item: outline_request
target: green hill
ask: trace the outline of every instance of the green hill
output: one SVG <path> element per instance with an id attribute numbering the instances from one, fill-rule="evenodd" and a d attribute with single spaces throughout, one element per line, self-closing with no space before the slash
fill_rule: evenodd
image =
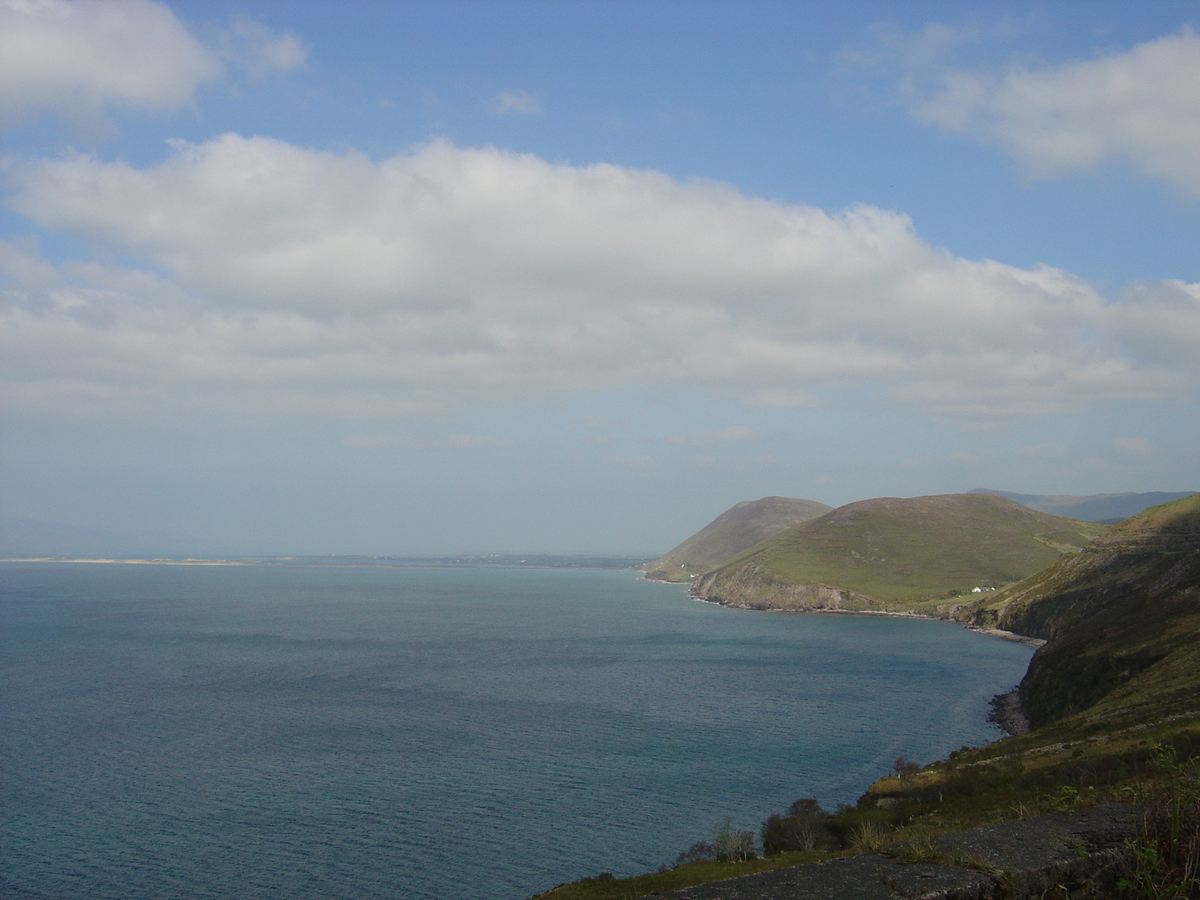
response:
<path id="1" fill-rule="evenodd" d="M 968 609 L 973 622 L 1050 640 L 1035 656 L 1020 687 L 1021 699 L 1032 724 L 1037 725 L 1094 707 L 1093 715 L 1140 720 L 1185 709 L 1200 710 L 1200 501 L 1200 494 L 1154 508 L 1126 520 L 1085 548 L 1004 591 L 989 596 Z"/>
<path id="2" fill-rule="evenodd" d="M 736 607 L 790 609 L 910 609 L 914 602 L 982 588 L 998 588 L 1027 576 L 1053 563 L 1062 552 L 1080 549 L 1105 530 L 1103 526 L 1047 515 L 993 494 L 936 495 L 909 499 L 883 498 L 852 503 L 771 537 L 693 581 L 696 596 Z"/>
<path id="3" fill-rule="evenodd" d="M 771 496 L 754 501 L 743 501 L 723 513 L 709 524 L 650 565 L 646 571 L 647 578 L 685 583 L 695 575 L 713 568 L 754 545 L 793 526 L 816 518 L 832 510 L 830 506 L 809 500 Z"/>

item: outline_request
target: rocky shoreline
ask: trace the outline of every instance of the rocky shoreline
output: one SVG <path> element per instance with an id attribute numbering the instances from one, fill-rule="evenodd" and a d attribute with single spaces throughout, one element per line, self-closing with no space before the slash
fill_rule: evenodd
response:
<path id="1" fill-rule="evenodd" d="M 991 708 L 986 720 L 994 723 L 1010 736 L 1018 736 L 1027 733 L 1030 729 L 1030 723 L 1021 706 L 1019 691 L 1015 688 L 1005 693 L 998 694 L 989 701 Z"/>
<path id="2" fill-rule="evenodd" d="M 1047 641 L 999 629 L 968 625 L 969 630 L 972 630 L 982 634 L 1027 645 L 1036 649 L 1045 645 Z"/>

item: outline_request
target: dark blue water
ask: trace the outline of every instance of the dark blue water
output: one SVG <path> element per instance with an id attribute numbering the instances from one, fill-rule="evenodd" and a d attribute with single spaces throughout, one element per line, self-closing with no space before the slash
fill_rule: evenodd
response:
<path id="1" fill-rule="evenodd" d="M 653 869 L 711 831 L 725 816 L 750 829 L 798 796 L 817 796 L 826 807 L 853 800 L 901 754 L 923 761 L 1000 737 L 984 720 L 989 697 L 1020 680 L 1029 649 L 929 621 L 734 611 L 688 600 L 682 588 L 648 583 L 625 571 L 483 568 L 190 567 L 0 563 L 0 897 L 66 900 L 162 900 L 166 898 L 412 898 L 416 900 L 519 900 L 562 881 L 606 871 L 627 875 Z"/>

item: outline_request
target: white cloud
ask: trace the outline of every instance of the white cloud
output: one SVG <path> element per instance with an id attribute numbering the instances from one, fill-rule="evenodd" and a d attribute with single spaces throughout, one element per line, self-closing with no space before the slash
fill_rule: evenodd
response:
<path id="1" fill-rule="evenodd" d="M 715 431 L 695 431 L 669 437 L 667 442 L 673 445 L 688 446 L 705 446 L 722 443 L 744 443 L 762 440 L 765 436 L 749 428 L 742 426 L 729 426 Z"/>
<path id="2" fill-rule="evenodd" d="M 894 23 L 883 21 L 870 26 L 870 43 L 845 48 L 834 55 L 839 74 L 868 69 L 888 69 L 898 65 L 904 72 L 916 72 L 944 64 L 946 56 L 959 47 L 981 39 L 981 30 L 976 26 L 951 26 L 938 22 L 930 22 L 916 30 L 905 30 Z"/>
<path id="3" fill-rule="evenodd" d="M 1129 163 L 1141 175 L 1165 180 L 1184 194 L 1200 199 L 1200 37 L 1186 27 L 1180 32 L 1091 59 L 1038 68 L 1015 66 L 998 77 L 960 69 L 943 71 L 938 89 L 914 97 L 914 114 L 928 123 L 1000 144 L 1035 176 L 1053 176 L 1113 160 Z"/>
<path id="4" fill-rule="evenodd" d="M 500 92 L 492 103 L 491 110 L 494 115 L 501 115 L 510 113 L 530 116 L 542 114 L 543 110 L 541 103 L 525 91 L 515 90 Z"/>
<path id="5" fill-rule="evenodd" d="M 571 422 L 578 427 L 587 431 L 593 431 L 608 432 L 622 426 L 617 420 L 605 416 L 593 415 L 576 415 Z"/>
<path id="6" fill-rule="evenodd" d="M 260 23 L 234 17 L 229 30 L 215 35 L 221 51 L 211 50 L 191 34 L 166 5 L 150 0 L 0 0 L 0 127 L 34 117 L 51 115 L 90 131 L 107 127 L 107 112 L 114 108 L 154 111 L 174 110 L 190 105 L 199 86 L 223 77 L 222 57 L 257 75 L 272 69 L 291 69 L 303 63 L 304 50 L 294 35 L 276 35 Z"/>
<path id="7" fill-rule="evenodd" d="M 357 154 L 306 150 L 274 140 L 226 135 L 201 145 L 177 143 L 166 163 L 142 169 L 83 156 L 10 165 L 11 204 L 39 225 L 92 243 L 118 258 L 142 258 L 144 271 L 82 261 L 51 266 L 32 249 L 0 244 L 6 288 L 0 342 L 8 408 L 29 414 L 161 415 L 168 411 L 380 419 L 482 404 L 647 387 L 699 391 L 759 406 L 811 405 L 847 389 L 960 423 L 1069 411 L 1137 400 L 1194 400 L 1200 387 L 1200 286 L 1168 282 L 1139 284 L 1112 303 L 1070 273 L 959 259 L 920 240 L 905 216 L 863 206 L 836 214 L 744 196 L 730 186 L 605 165 L 571 167 L 492 149 L 461 149 L 441 141 L 377 163 Z"/>
<path id="8" fill-rule="evenodd" d="M 352 449 L 376 451 L 381 450 L 453 451 L 471 451 L 487 449 L 507 448 L 513 446 L 512 442 L 492 435 L 450 433 L 437 435 L 356 434 L 345 436 L 341 442 L 343 446 Z"/>
<path id="9" fill-rule="evenodd" d="M 274 71 L 288 71 L 302 67 L 306 62 L 307 50 L 298 37 L 289 33 L 277 34 L 264 24 L 244 16 L 236 15 L 231 17 L 228 30 L 219 35 L 221 56 L 253 77 L 257 78 Z"/>
<path id="10" fill-rule="evenodd" d="M 1162 280 L 1136 284 L 1126 291 L 1121 302 L 1113 311 L 1115 332 L 1126 347 L 1146 364 L 1170 367 L 1194 361 L 1200 342 L 1200 284 L 1187 284 L 1178 280 Z"/>
<path id="11" fill-rule="evenodd" d="M 1158 449 L 1150 440 L 1144 437 L 1118 437 L 1113 440 L 1113 447 L 1123 455 L 1136 457 L 1141 456 L 1148 456 L 1154 454 Z"/>
<path id="12" fill-rule="evenodd" d="M 663 468 L 663 461 L 655 457 L 643 455 L 644 456 L 609 456 L 599 459 L 600 464 L 613 469 L 632 471 L 651 471 Z"/>
<path id="13" fill-rule="evenodd" d="M 1042 459 L 1067 458 L 1072 455 L 1071 449 L 1062 443 L 1055 442 L 1043 444 L 1026 446 L 1019 448 L 1020 453 L 1027 457 Z"/>

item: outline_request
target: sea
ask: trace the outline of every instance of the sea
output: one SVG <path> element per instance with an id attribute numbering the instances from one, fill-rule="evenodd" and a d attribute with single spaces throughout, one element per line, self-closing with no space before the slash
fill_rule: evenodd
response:
<path id="1" fill-rule="evenodd" d="M 923 763 L 1003 736 L 986 718 L 989 698 L 1019 682 L 1032 650 L 947 623 L 901 618 L 731 610 L 691 599 L 683 586 L 650 583 L 632 571 L 511 566 L 327 565 L 201 566 L 0 562 L 0 897 L 64 900 L 309 900 L 521 900 L 563 882 L 607 872 L 620 876 L 655 870 L 729 819 L 748 830 L 800 797 L 816 797 L 825 809 L 852 802 L 900 756 Z"/>

